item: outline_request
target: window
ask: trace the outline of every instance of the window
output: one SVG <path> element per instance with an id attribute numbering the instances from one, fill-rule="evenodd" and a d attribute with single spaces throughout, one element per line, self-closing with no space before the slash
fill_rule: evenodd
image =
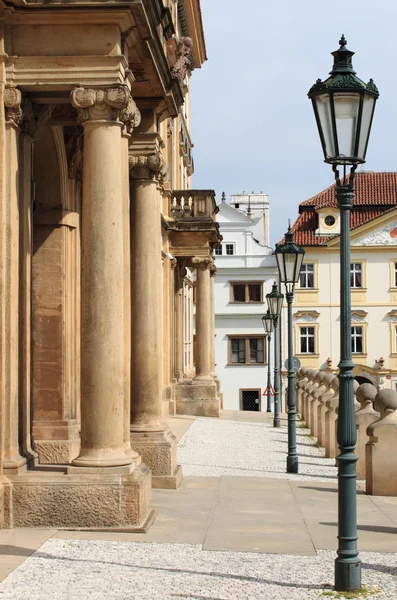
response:
<path id="1" fill-rule="evenodd" d="M 226 251 L 226 255 L 234 255 L 234 244 L 232 243 L 226 243 L 225 246 Z"/>
<path id="2" fill-rule="evenodd" d="M 335 217 L 332 215 L 327 215 L 324 220 L 325 224 L 330 227 L 334 225 L 335 223 Z"/>
<path id="3" fill-rule="evenodd" d="M 299 282 L 300 288 L 307 289 L 314 289 L 314 264 L 302 264 L 300 273 L 299 278 Z"/>
<path id="4" fill-rule="evenodd" d="M 351 263 L 350 268 L 350 273 L 351 287 L 354 288 L 362 288 L 362 264 L 360 263 Z"/>
<path id="5" fill-rule="evenodd" d="M 397 287 L 397 262 L 394 262 L 394 287 Z"/>
<path id="6" fill-rule="evenodd" d="M 231 283 L 231 302 L 240 303 L 259 303 L 263 302 L 262 293 L 262 282 L 249 282 L 245 283 Z"/>
<path id="7" fill-rule="evenodd" d="M 362 354 L 363 352 L 363 327 L 361 326 L 352 326 L 351 329 L 351 343 L 352 353 L 355 354 Z"/>
<path id="8" fill-rule="evenodd" d="M 215 248 L 214 252 L 216 256 L 221 256 L 222 254 L 222 245 L 220 245 L 216 247 Z"/>
<path id="9" fill-rule="evenodd" d="M 300 327 L 299 337 L 300 353 L 303 354 L 315 354 L 315 327 L 309 326 Z"/>
<path id="10" fill-rule="evenodd" d="M 240 364 L 248 365 L 261 364 L 265 364 L 265 340 L 264 336 L 260 337 L 256 337 L 246 336 L 247 337 L 229 338 L 230 350 L 230 363 L 235 365 Z"/>

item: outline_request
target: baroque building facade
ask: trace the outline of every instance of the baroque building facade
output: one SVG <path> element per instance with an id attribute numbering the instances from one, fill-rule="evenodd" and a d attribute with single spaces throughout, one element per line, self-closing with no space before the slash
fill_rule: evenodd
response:
<path id="1" fill-rule="evenodd" d="M 351 339 L 355 376 L 360 383 L 369 382 L 381 387 L 397 388 L 397 200 L 397 172 L 356 172 L 354 204 L 351 213 L 351 234 L 350 238 L 351 260 L 350 268 L 352 315 Z M 339 346 L 340 315 L 339 296 L 340 280 L 339 255 L 340 233 L 340 218 L 335 195 L 335 186 L 333 185 L 299 205 L 299 215 L 293 226 L 294 241 L 304 246 L 305 254 L 298 284 L 295 288 L 294 309 L 294 341 L 295 353 L 304 367 L 337 371 L 340 353 Z"/>
<path id="2" fill-rule="evenodd" d="M 212 190 L 190 190 L 193 170 L 192 145 L 189 132 L 190 75 L 207 60 L 199 0 L 132 0 L 128 2 L 32 2 L 21 0 L 0 1 L 0 117 L 0 264 L 2 285 L 0 291 L 0 434 L 0 525 L 144 529 L 154 520 L 150 487 L 178 487 L 182 475 L 176 461 L 176 442 L 164 419 L 181 407 L 192 414 L 219 411 L 217 388 L 211 373 L 211 276 L 213 249 L 221 239 L 215 219 L 217 208 Z M 187 348 L 192 342 L 192 297 L 190 272 L 198 270 L 199 317 L 197 335 L 205 349 L 197 353 L 196 367 Z M 181 374 L 189 375 L 189 393 L 180 384 Z"/>
<path id="3" fill-rule="evenodd" d="M 266 294 L 271 291 L 273 282 L 278 279 L 276 261 L 269 246 L 269 197 L 261 193 L 243 194 L 233 194 L 228 204 L 224 195 L 219 206 L 218 221 L 223 239 L 222 244 L 215 249 L 217 276 L 215 280 L 215 323 L 216 370 L 222 384 L 223 400 L 223 408 L 231 410 L 247 410 L 266 411 L 267 403 L 264 393 L 267 387 L 267 367 L 270 360 L 273 380 L 274 353 L 272 344 L 269 357 L 267 340 L 261 319 L 267 310 Z"/>

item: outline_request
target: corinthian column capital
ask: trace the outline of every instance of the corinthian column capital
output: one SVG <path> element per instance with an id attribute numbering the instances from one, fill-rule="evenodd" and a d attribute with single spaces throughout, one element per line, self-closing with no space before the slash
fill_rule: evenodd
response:
<path id="1" fill-rule="evenodd" d="M 129 97 L 127 106 L 120 111 L 119 119 L 124 123 L 124 129 L 127 134 L 131 135 L 136 127 L 138 127 L 141 121 L 141 114 L 134 101 L 131 95 Z"/>
<path id="2" fill-rule="evenodd" d="M 71 103 L 78 111 L 78 121 L 83 124 L 89 121 L 120 121 L 123 111 L 128 111 L 129 105 L 132 111 L 133 105 L 130 103 L 131 97 L 128 87 L 124 85 L 120 85 L 106 89 L 94 89 L 79 87 L 71 91 Z"/>

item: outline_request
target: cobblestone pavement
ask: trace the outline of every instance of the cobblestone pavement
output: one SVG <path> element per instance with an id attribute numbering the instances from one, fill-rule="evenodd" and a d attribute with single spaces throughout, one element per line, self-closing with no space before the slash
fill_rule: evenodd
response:
<path id="1" fill-rule="evenodd" d="M 335 466 L 335 459 L 327 459 L 323 457 L 319 448 L 315 446 L 313 438 L 309 438 L 310 430 L 297 426 L 297 445 L 299 460 L 299 475 L 286 473 L 287 440 L 287 427 L 274 428 L 270 423 L 247 423 L 223 420 L 197 418 L 179 443 L 178 458 L 183 467 L 184 476 L 220 476 L 225 475 L 267 477 L 306 481 L 329 482 L 337 477 L 337 470 Z"/>
<path id="2" fill-rule="evenodd" d="M 199 545 L 69 540 L 51 539 L 7 578 L 0 588 L 0 599 L 5 600 L 87 600 L 177 599 L 236 600 L 250 599 L 305 600 L 336 597 L 332 590 L 334 552 L 320 551 L 317 556 L 303 557 L 280 555 L 203 551 Z M 397 585 L 395 555 L 370 553 L 362 553 L 363 569 L 363 581 L 370 593 L 365 598 L 381 600 L 397 598 Z"/>
<path id="3" fill-rule="evenodd" d="M 304 600 L 345 597 L 332 591 L 335 551 L 320 550 L 312 556 L 202 550 L 202 545 L 51 538 L 47 541 L 0 584 L 0 600 L 165 600 L 169 599 L 216 600 L 269 599 L 276 600 Z M 199 418 L 192 425 L 179 443 L 179 459 L 185 475 L 206 476 L 236 475 L 286 478 L 285 467 L 287 444 L 287 430 L 285 426 L 277 430 L 267 423 L 251 423 Z M 367 589 L 366 596 L 355 596 L 369 600 L 397 599 L 397 554 L 362 552 L 363 582 Z M 308 435 L 308 430 L 297 427 L 300 474 L 293 476 L 294 480 L 334 482 L 337 478 L 333 459 L 324 459 Z"/>

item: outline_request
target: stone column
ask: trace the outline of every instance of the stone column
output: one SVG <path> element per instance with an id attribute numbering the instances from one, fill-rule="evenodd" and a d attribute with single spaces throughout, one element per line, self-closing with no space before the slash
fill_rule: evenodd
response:
<path id="1" fill-rule="evenodd" d="M 142 460 L 152 469 L 154 487 L 177 487 L 181 479 L 181 470 L 176 463 L 176 441 L 162 418 L 162 338 L 163 334 L 162 309 L 161 210 L 161 196 L 159 186 L 165 174 L 165 168 L 160 149 L 160 142 L 158 134 L 145 133 L 132 136 L 130 151 L 130 185 L 131 283 L 132 324 L 131 331 L 131 447 L 142 456 Z"/>
<path id="2" fill-rule="evenodd" d="M 125 364 L 124 407 L 124 444 L 125 452 L 133 458 L 136 464 L 141 463 L 141 457 L 131 448 L 130 435 L 131 405 L 131 272 L 130 239 L 130 204 L 129 181 L 129 141 L 134 128 L 140 125 L 141 115 L 131 97 L 126 110 L 121 111 L 120 117 L 124 124 L 122 131 L 121 140 L 122 187 L 123 193 L 123 245 L 124 267 L 124 342 Z"/>
<path id="3" fill-rule="evenodd" d="M 195 382 L 206 381 L 212 381 L 211 373 L 212 369 L 211 358 L 211 337 L 213 329 L 212 324 L 210 268 L 212 265 L 212 258 L 193 257 L 192 264 L 197 268 L 196 291 L 196 375 Z"/>
<path id="4" fill-rule="evenodd" d="M 215 277 L 217 269 L 213 264 L 210 269 L 210 307 L 211 329 L 211 333 L 210 331 L 211 339 L 210 347 L 211 369 L 211 376 L 216 380 L 215 353 Z"/>
<path id="5" fill-rule="evenodd" d="M 132 464 L 132 458 L 125 453 L 124 419 L 125 407 L 124 298 L 123 186 L 121 156 L 121 123 L 119 119 L 120 110 L 128 107 L 129 91 L 124 85 L 105 90 L 78 88 L 72 91 L 72 104 L 78 109 L 80 121 L 84 128 L 82 232 L 82 304 L 81 327 L 81 453 L 72 463 L 80 467 L 114 467 Z"/>
<path id="6" fill-rule="evenodd" d="M 5 155 L 5 194 L 2 199 L 1 212 L 1 221 L 3 229 L 1 233 L 2 248 L 4 255 L 3 262 L 4 268 L 2 285 L 3 289 L 2 305 L 3 321 L 1 335 L 1 347 L 5 403 L 4 412 L 4 450 L 3 467 L 6 474 L 17 473 L 26 463 L 26 459 L 20 455 L 19 448 L 19 209 L 18 205 L 19 193 L 19 135 L 23 120 L 21 105 L 22 96 L 20 90 L 14 87 L 7 87 L 4 92 L 4 102 L 6 109 L 5 138 L 5 145 L 2 149 Z"/>
<path id="7" fill-rule="evenodd" d="M 217 388 L 212 375 L 213 363 L 212 347 L 213 343 L 213 311 L 211 307 L 211 290 L 210 271 L 213 261 L 210 257 L 192 257 L 191 262 L 192 266 L 197 269 L 196 286 L 196 328 L 195 355 L 196 375 L 191 384 L 182 386 L 178 393 L 177 404 L 177 413 L 182 414 L 189 414 L 215 417 L 219 416 L 219 399 L 217 395 Z"/>
<path id="8" fill-rule="evenodd" d="M 184 374 L 183 369 L 183 308 L 182 304 L 183 300 L 183 290 L 184 278 L 186 274 L 186 267 L 181 263 L 179 261 L 175 269 L 175 345 L 175 376 L 178 381 L 182 379 Z"/>

